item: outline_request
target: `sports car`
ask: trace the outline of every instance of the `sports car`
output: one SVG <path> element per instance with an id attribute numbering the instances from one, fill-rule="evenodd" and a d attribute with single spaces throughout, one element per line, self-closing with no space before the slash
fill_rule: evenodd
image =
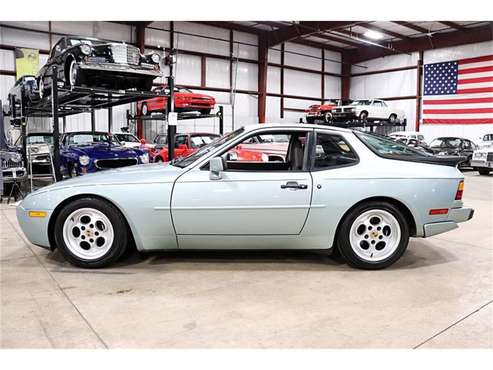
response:
<path id="1" fill-rule="evenodd" d="M 72 132 L 65 134 L 62 138 L 60 153 L 62 167 L 62 171 L 71 177 L 85 174 L 102 170 L 111 169 L 145 163 L 149 163 L 149 155 L 146 151 L 133 148 L 125 148 L 116 138 L 105 132 Z"/>
<path id="2" fill-rule="evenodd" d="M 314 249 L 330 251 L 338 250 L 351 266 L 366 269 L 380 269 L 392 265 L 405 253 L 410 237 L 428 237 L 457 228 L 457 224 L 472 219 L 473 209 L 463 207 L 464 177 L 456 167 L 455 158 L 427 156 L 409 147 L 384 138 L 361 132 L 324 126 L 292 124 L 264 125 L 240 128 L 215 140 L 188 156 L 167 164 L 151 164 L 111 170 L 56 183 L 28 195 L 17 207 L 17 217 L 24 233 L 33 244 L 53 250 L 58 249 L 65 259 L 77 266 L 91 268 L 107 266 L 117 261 L 133 243 L 139 251 L 203 249 Z M 256 136 L 282 135 L 289 137 L 284 160 L 255 162 L 236 159 L 229 154 L 238 146 Z"/>

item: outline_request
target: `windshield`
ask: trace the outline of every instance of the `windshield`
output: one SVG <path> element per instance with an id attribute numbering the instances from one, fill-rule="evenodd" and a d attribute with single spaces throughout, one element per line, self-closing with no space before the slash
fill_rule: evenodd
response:
<path id="1" fill-rule="evenodd" d="M 191 147 L 194 148 L 199 148 L 211 143 L 211 142 L 220 137 L 221 136 L 215 135 L 199 135 L 195 136 L 191 136 L 190 140 L 191 142 Z"/>
<path id="2" fill-rule="evenodd" d="M 138 139 L 138 138 L 131 134 L 114 134 L 115 137 L 121 142 L 129 142 L 140 143 L 140 141 Z"/>
<path id="3" fill-rule="evenodd" d="M 349 105 L 356 106 L 360 106 L 362 105 L 367 106 L 371 104 L 371 100 L 357 100 L 353 102 Z"/>
<path id="4" fill-rule="evenodd" d="M 27 137 L 27 143 L 28 145 L 33 144 L 45 144 L 52 145 L 53 143 L 53 136 L 51 135 L 31 135 Z"/>
<path id="5" fill-rule="evenodd" d="M 461 142 L 461 140 L 457 138 L 437 138 L 431 142 L 430 146 L 434 148 L 438 148 L 451 147 L 456 148 L 460 146 Z"/>
<path id="6" fill-rule="evenodd" d="M 171 164 L 175 165 L 175 166 L 183 168 L 188 166 L 197 160 L 204 155 L 210 152 L 219 147 L 228 141 L 232 140 L 239 135 L 244 132 L 244 126 L 234 131 L 229 133 L 221 137 L 219 137 L 208 144 L 202 147 L 197 151 L 193 153 L 188 156 L 177 159 L 176 161 Z"/>
<path id="7" fill-rule="evenodd" d="M 68 140 L 68 145 L 90 145 L 96 143 L 109 143 L 113 142 L 118 143 L 118 140 L 115 138 L 111 138 L 108 134 L 102 133 L 97 133 L 93 134 L 87 133 L 82 133 L 76 134 L 69 135 Z"/>
<path id="8" fill-rule="evenodd" d="M 424 156 L 425 154 L 404 144 L 400 142 L 394 141 L 383 137 L 370 134 L 357 133 L 357 135 L 368 147 L 379 155 L 385 157 L 389 157 L 399 159 L 399 157 Z"/>

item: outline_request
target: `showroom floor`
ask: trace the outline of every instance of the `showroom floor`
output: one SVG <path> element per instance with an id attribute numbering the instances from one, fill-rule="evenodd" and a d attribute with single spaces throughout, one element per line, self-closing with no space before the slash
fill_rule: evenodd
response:
<path id="1" fill-rule="evenodd" d="M 476 210 L 474 219 L 454 231 L 428 239 L 413 239 L 405 256 L 390 269 L 381 271 L 361 271 L 352 269 L 341 262 L 313 252 L 172 252 L 140 256 L 135 254 L 115 268 L 91 271 L 74 268 L 54 254 L 26 243 L 17 224 L 14 207 L 2 203 L 0 224 L 1 230 L 1 348 L 60 348 L 132 347 L 145 348 L 222 347 L 286 348 L 299 347 L 344 347 L 348 348 L 379 347 L 427 348 L 432 347 L 493 347 L 493 176 L 478 176 L 476 172 L 467 172 L 464 202 Z"/>

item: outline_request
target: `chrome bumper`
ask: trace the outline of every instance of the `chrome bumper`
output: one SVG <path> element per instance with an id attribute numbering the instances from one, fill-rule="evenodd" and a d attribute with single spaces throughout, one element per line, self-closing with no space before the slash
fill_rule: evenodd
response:
<path id="1" fill-rule="evenodd" d="M 471 161 L 470 163 L 471 167 L 475 167 L 488 168 L 493 169 L 493 162 L 472 160 Z"/>
<path id="2" fill-rule="evenodd" d="M 122 66 L 114 64 L 106 63 L 102 63 L 98 64 L 80 64 L 79 67 L 81 70 L 110 72 L 121 73 L 136 74 L 146 76 L 161 77 L 161 72 L 154 70 L 147 70 L 130 66 Z"/>
<path id="3" fill-rule="evenodd" d="M 454 229 L 458 227 L 458 223 L 464 222 L 470 220 L 473 216 L 474 210 L 470 208 L 456 208 L 454 209 L 450 209 L 449 214 L 449 219 L 446 221 L 424 224 L 423 227 L 424 233 L 423 237 L 428 237 L 446 232 Z"/>

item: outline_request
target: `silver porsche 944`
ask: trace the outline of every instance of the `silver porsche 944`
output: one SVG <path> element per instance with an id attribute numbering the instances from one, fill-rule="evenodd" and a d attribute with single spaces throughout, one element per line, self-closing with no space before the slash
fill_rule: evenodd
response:
<path id="1" fill-rule="evenodd" d="M 366 269 L 380 269 L 391 265 L 401 257 L 407 248 L 410 237 L 427 237 L 458 228 L 457 224 L 471 219 L 474 210 L 462 206 L 463 176 L 456 167 L 456 159 L 430 156 L 399 143 L 374 135 L 356 131 L 311 125 L 262 125 L 243 127 L 203 146 L 192 154 L 169 163 L 140 165 L 91 174 L 57 183 L 30 194 L 17 206 L 17 217 L 24 233 L 33 244 L 53 250 L 57 249 L 73 265 L 88 268 L 105 267 L 118 260 L 127 248 L 133 245 L 140 251 L 183 249 L 315 249 L 339 252 L 351 266 Z"/>

